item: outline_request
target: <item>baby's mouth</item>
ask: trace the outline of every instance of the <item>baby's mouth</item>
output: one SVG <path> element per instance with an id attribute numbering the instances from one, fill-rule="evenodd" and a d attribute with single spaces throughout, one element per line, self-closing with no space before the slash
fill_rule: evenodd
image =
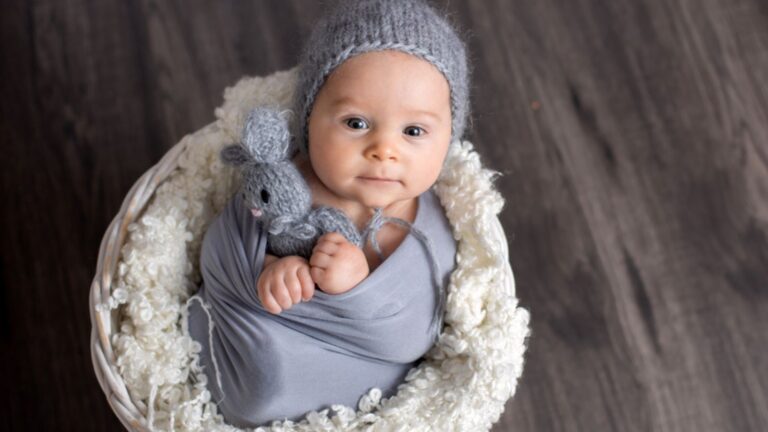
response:
<path id="1" fill-rule="evenodd" d="M 251 211 L 254 217 L 260 217 L 262 214 L 263 213 L 261 209 L 257 208 L 252 208 Z"/>
<path id="2" fill-rule="evenodd" d="M 360 176 L 357 178 L 371 182 L 388 183 L 398 183 L 399 181 L 397 180 L 385 177 L 369 176 Z"/>

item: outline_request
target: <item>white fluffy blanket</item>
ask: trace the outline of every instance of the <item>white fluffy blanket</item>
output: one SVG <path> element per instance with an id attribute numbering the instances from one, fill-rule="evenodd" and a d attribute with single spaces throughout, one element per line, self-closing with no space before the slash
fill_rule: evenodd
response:
<path id="1" fill-rule="evenodd" d="M 236 189 L 237 171 L 219 163 L 219 149 L 238 140 L 245 116 L 252 107 L 265 104 L 288 107 L 296 75 L 294 69 L 264 77 L 246 78 L 225 91 L 225 104 L 215 112 L 217 121 L 181 140 L 185 147 L 176 169 L 157 190 L 139 221 L 129 227 L 130 234 L 122 250 L 118 276 L 110 303 L 112 307 L 120 306 L 120 328 L 112 339 L 120 372 L 134 401 L 147 406 L 147 428 L 154 430 L 225 431 L 239 430 L 224 424 L 205 386 L 205 377 L 195 364 L 200 347 L 186 335 L 182 325 L 186 301 L 200 283 L 198 265 L 201 242 L 205 229 Z M 496 217 L 505 202 L 491 184 L 497 173 L 483 168 L 471 144 L 466 141 L 453 148 L 436 188 L 458 242 L 457 268 L 452 275 L 448 290 L 443 341 L 430 350 L 425 361 L 411 371 L 395 396 L 383 400 L 375 390 L 363 397 L 357 407 L 334 406 L 329 410 L 309 413 L 301 422 L 274 422 L 268 431 L 350 430 L 461 431 L 487 430 L 499 418 L 521 375 L 529 320 L 529 312 L 517 306 L 505 237 Z"/>

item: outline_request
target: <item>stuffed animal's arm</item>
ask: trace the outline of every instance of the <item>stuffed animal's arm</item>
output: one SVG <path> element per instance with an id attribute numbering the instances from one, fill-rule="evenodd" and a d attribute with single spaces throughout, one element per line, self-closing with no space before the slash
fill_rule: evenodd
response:
<path id="1" fill-rule="evenodd" d="M 348 241 L 357 247 L 362 248 L 363 244 L 361 235 L 355 226 L 343 211 L 333 207 L 323 206 L 313 210 L 309 217 L 309 223 L 318 227 L 323 234 L 327 233 L 338 232 Z"/>

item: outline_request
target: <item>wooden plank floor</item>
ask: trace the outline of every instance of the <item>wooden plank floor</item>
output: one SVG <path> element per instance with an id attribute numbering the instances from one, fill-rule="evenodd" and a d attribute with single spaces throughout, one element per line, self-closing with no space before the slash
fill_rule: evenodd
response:
<path id="1" fill-rule="evenodd" d="M 523 379 L 494 431 L 764 431 L 768 429 L 768 7 L 766 0 L 482 0 L 442 0 L 469 37 L 474 76 L 472 140 L 489 166 L 505 174 L 497 182 L 507 201 L 501 217 L 508 237 L 519 297 L 532 316 L 532 333 Z M 101 237 L 133 182 L 182 137 L 211 121 L 223 89 L 244 75 L 264 75 L 294 66 L 302 39 L 324 7 L 323 3 L 296 0 L 224 1 L 13 0 L 0 5 L 0 110 L 2 210 L 0 214 L 0 372 L 7 387 L 0 397 L 0 430 L 120 430 L 94 376 L 89 353 L 88 293 Z"/>

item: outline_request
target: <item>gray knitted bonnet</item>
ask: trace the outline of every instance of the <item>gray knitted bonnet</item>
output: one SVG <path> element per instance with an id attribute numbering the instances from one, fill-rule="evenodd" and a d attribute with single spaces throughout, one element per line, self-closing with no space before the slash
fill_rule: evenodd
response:
<path id="1" fill-rule="evenodd" d="M 469 113 L 469 71 L 464 44 L 446 18 L 440 15 L 423 0 L 343 0 L 317 23 L 304 47 L 299 64 L 299 74 L 294 103 L 296 117 L 294 139 L 298 140 L 297 147 L 306 153 L 308 144 L 307 122 L 316 96 L 325 81 L 335 68 L 351 57 L 367 52 L 385 50 L 396 50 L 414 55 L 431 63 L 443 74 L 449 84 L 450 92 L 452 120 L 451 143 L 462 138 Z"/>

